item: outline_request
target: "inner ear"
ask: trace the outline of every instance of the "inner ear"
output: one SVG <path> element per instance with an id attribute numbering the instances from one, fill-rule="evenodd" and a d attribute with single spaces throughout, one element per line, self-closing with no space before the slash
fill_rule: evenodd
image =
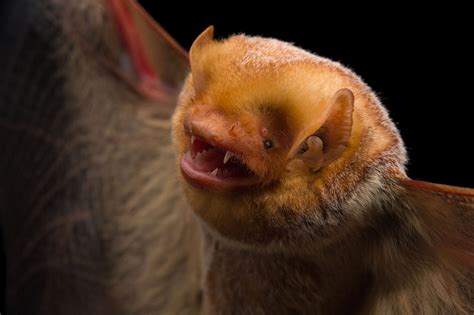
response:
<path id="1" fill-rule="evenodd" d="M 340 89 L 333 95 L 328 104 L 325 120 L 321 126 L 315 130 L 308 130 L 307 134 L 303 137 L 303 141 L 295 144 L 296 149 L 293 155 L 293 160 L 300 160 L 296 163 L 290 162 L 290 164 L 297 165 L 304 165 L 310 169 L 315 171 L 331 163 L 340 157 L 347 147 L 351 136 L 353 118 L 354 96 L 352 92 L 348 89 Z"/>

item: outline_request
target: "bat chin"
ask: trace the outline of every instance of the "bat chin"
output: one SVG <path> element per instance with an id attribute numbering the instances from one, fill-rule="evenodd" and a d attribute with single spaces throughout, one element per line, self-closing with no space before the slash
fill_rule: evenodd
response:
<path id="1" fill-rule="evenodd" d="M 218 190 L 227 190 L 247 187 L 259 183 L 259 179 L 236 154 L 221 147 L 213 145 L 201 138 L 190 136 L 190 142 L 189 149 L 182 156 L 180 162 L 180 167 L 183 177 L 192 185 L 199 188 Z"/>

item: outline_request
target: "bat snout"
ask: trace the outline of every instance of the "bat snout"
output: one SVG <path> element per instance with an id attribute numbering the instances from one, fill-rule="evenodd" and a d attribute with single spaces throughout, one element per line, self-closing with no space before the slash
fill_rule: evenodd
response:
<path id="1" fill-rule="evenodd" d="M 258 178 L 242 159 L 243 155 L 236 149 L 235 142 L 230 139 L 226 131 L 220 133 L 221 126 L 212 123 L 213 119 L 211 121 L 193 118 L 185 120 L 184 125 L 185 134 L 187 138 L 187 149 L 181 157 L 180 166 L 183 177 L 192 185 L 196 187 L 202 188 L 222 190 L 253 185 L 258 182 Z"/>

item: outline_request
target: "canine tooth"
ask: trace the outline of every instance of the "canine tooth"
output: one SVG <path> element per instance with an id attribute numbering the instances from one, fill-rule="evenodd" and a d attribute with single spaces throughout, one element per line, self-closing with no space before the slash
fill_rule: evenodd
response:
<path id="1" fill-rule="evenodd" d="M 235 155 L 232 152 L 228 151 L 227 150 L 223 160 L 223 163 L 226 164 L 229 159 L 233 156 Z"/>
<path id="2" fill-rule="evenodd" d="M 218 170 L 218 168 L 216 168 L 210 173 L 214 176 L 217 176 Z"/>
<path id="3" fill-rule="evenodd" d="M 190 140 L 191 144 L 193 144 L 195 140 L 195 136 L 193 135 L 191 135 L 191 139 Z"/>

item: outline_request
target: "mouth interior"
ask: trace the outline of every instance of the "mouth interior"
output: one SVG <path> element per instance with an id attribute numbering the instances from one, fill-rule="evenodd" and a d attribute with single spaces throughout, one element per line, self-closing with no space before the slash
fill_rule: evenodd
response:
<path id="1" fill-rule="evenodd" d="M 189 149 L 185 156 L 185 157 L 194 170 L 214 176 L 221 179 L 244 178 L 253 176 L 254 174 L 236 154 L 230 151 L 214 146 L 202 139 L 191 135 L 191 141 Z"/>

